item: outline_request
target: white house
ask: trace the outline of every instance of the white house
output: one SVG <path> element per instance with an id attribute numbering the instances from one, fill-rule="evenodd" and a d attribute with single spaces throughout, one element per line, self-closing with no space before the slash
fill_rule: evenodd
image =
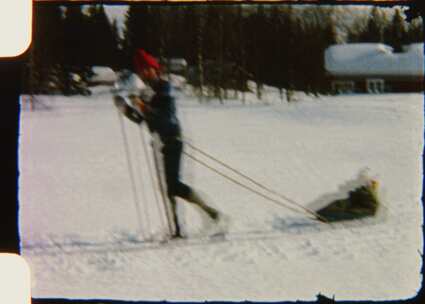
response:
<path id="1" fill-rule="evenodd" d="M 404 51 L 396 54 L 390 46 L 378 43 L 355 43 L 349 44 L 332 45 L 325 50 L 325 67 L 330 83 L 332 90 L 336 93 L 365 92 L 373 93 L 388 92 L 398 92 L 419 91 L 423 91 L 424 65 L 424 47 L 423 43 L 417 43 L 405 46 Z"/>

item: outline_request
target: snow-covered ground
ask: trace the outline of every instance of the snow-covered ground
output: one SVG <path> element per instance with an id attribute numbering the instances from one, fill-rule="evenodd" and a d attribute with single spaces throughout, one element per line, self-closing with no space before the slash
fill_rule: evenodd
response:
<path id="1" fill-rule="evenodd" d="M 257 102 L 253 96 L 248 96 L 246 104 L 233 100 L 200 104 L 189 94 L 179 92 L 179 112 L 186 139 L 198 147 L 305 206 L 337 191 L 367 166 L 380 183 L 384 207 L 379 218 L 331 226 L 310 220 L 307 216 L 275 205 L 231 183 L 188 158 L 183 158 L 183 179 L 200 190 L 218 208 L 230 217 L 227 239 L 208 242 L 198 240 L 202 230 L 201 216 L 193 206 L 181 203 L 179 209 L 185 232 L 193 241 L 155 246 L 143 243 L 145 235 L 159 235 L 161 224 L 144 150 L 143 142 L 149 146 L 149 135 L 130 122 L 124 120 L 124 128 L 130 149 L 130 157 L 137 186 L 137 206 L 133 195 L 120 120 L 108 92 L 102 90 L 90 97 L 37 97 L 44 106 L 37 111 L 22 111 L 20 136 L 20 228 L 23 254 L 32 268 L 34 297 L 103 298 L 129 300 L 313 300 L 320 293 L 339 300 L 394 299 L 413 297 L 421 286 L 422 206 L 423 94 L 356 95 L 313 98 L 299 94 L 295 103 L 281 102 L 277 94 L 271 91 L 265 95 L 267 102 Z M 201 154 L 186 147 L 186 151 L 199 158 Z M 143 212 L 139 221 L 137 207 Z"/>

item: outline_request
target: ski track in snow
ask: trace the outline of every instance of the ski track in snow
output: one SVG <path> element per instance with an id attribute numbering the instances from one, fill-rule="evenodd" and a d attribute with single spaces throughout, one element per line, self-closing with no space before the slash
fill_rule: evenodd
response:
<path id="1" fill-rule="evenodd" d="M 339 186 L 350 180 L 364 167 L 369 167 L 381 183 L 384 205 L 378 218 L 330 226 L 309 220 L 306 216 L 274 205 L 226 181 L 187 158 L 183 159 L 183 179 L 198 189 L 217 207 L 231 218 L 226 239 L 205 240 L 201 236 L 203 221 L 199 212 L 189 205 L 179 204 L 179 212 L 183 218 L 184 231 L 191 237 L 186 241 L 165 244 L 145 243 L 137 221 L 118 116 L 107 93 L 89 97 L 38 97 L 46 107 L 34 112 L 22 111 L 20 147 L 20 227 L 23 253 L 33 270 L 33 297 L 105 298 L 131 300 L 311 300 L 319 293 L 340 299 L 396 299 L 414 296 L 421 283 L 422 212 L 420 199 L 422 190 L 423 103 L 421 94 L 358 95 L 313 98 L 300 94 L 298 102 L 291 104 L 282 103 L 274 93 L 264 94 L 268 104 L 257 103 L 248 95 L 248 105 L 228 100 L 224 106 L 215 101 L 201 105 L 192 97 L 182 94 L 178 100 L 180 116 L 187 140 L 216 157 L 306 206 L 323 195 L 337 191 Z M 152 232 L 160 231 L 157 210 L 141 142 L 141 134 L 137 126 L 125 121 L 125 129 L 129 140 L 137 185 L 144 185 L 144 190 L 138 189 L 138 196 L 151 216 L 150 223 Z M 200 158 L 200 154 L 185 147 L 187 151 Z"/>

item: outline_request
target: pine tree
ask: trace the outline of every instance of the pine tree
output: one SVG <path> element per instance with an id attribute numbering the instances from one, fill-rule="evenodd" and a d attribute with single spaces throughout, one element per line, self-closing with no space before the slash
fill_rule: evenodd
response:
<path id="1" fill-rule="evenodd" d="M 238 88 L 245 92 L 247 89 L 248 72 L 247 69 L 246 43 L 247 39 L 246 37 L 247 33 L 244 19 L 243 14 L 243 9 L 242 5 L 239 5 L 237 15 L 239 26 L 238 30 L 239 38 L 239 52 L 237 53 L 239 56 L 239 60 L 237 61 L 239 74 L 238 72 Z M 243 103 L 245 100 L 243 98 Z M 245 95 L 242 96 L 245 98 Z"/>
<path id="2" fill-rule="evenodd" d="M 247 38 L 247 58 L 248 62 L 247 66 L 250 74 L 254 76 L 254 80 L 256 84 L 256 90 L 257 98 L 261 100 L 262 96 L 263 86 L 267 77 L 268 69 L 266 57 L 267 56 L 266 51 L 268 42 L 275 37 L 270 37 L 269 28 L 269 24 L 266 16 L 264 4 L 258 4 L 255 11 L 248 16 L 246 22 L 246 29 L 250 34 Z"/>
<path id="3" fill-rule="evenodd" d="M 135 51 L 139 48 L 145 48 L 148 52 L 152 52 L 152 46 L 150 42 L 150 29 L 152 26 L 151 20 L 152 16 L 150 9 L 148 5 L 130 5 L 126 16 L 124 36 L 123 45 L 123 51 L 125 58 L 125 66 L 130 69 L 134 68 L 133 67 L 133 58 Z"/>
<path id="4" fill-rule="evenodd" d="M 82 7 L 78 5 L 70 5 L 66 7 L 64 23 L 65 52 L 65 63 L 75 67 L 80 67 L 86 65 L 91 60 L 85 48 L 88 45 L 91 38 L 87 30 L 88 26 L 88 18 L 84 15 L 82 11 Z"/>
<path id="5" fill-rule="evenodd" d="M 89 8 L 88 25 L 88 31 L 91 39 L 87 48 L 87 52 L 89 52 L 89 60 L 90 65 L 111 66 L 116 65 L 116 56 L 118 48 L 118 42 L 112 26 L 105 12 L 103 5 L 94 5 Z"/>
<path id="6" fill-rule="evenodd" d="M 303 44 L 308 43 L 306 34 L 307 30 L 302 27 L 301 19 L 296 17 L 295 9 L 291 6 L 272 7 L 269 21 L 270 27 L 269 32 L 273 38 L 269 43 L 268 49 L 269 59 L 267 64 L 269 67 L 269 73 L 267 79 L 267 83 L 279 88 L 282 100 L 283 100 L 283 88 L 285 88 L 287 93 L 286 100 L 290 100 L 291 91 L 297 88 L 302 87 L 302 83 L 306 80 L 305 73 L 302 69 L 305 65 L 301 64 L 308 59 L 303 57 L 308 48 Z"/>
<path id="7" fill-rule="evenodd" d="M 112 67 L 115 69 L 120 69 L 124 67 L 122 56 L 122 43 L 118 27 L 117 21 L 115 18 L 112 23 L 111 32 L 112 30 L 112 43 L 113 49 L 111 53 L 112 59 L 110 65 Z"/>
<path id="8" fill-rule="evenodd" d="M 206 22 L 205 27 L 205 36 L 208 42 L 208 47 L 205 51 L 204 54 L 207 61 L 205 67 L 205 80 L 206 84 L 212 92 L 215 98 L 219 98 L 222 103 L 222 84 L 224 60 L 224 30 L 223 7 L 221 6 L 210 5 L 205 8 L 205 17 Z"/>
<path id="9" fill-rule="evenodd" d="M 403 48 L 403 45 L 407 43 L 408 38 L 407 34 L 406 25 L 404 20 L 399 9 L 396 10 L 391 22 L 387 27 L 385 33 L 385 40 L 386 44 L 391 45 L 395 52 L 402 52 Z"/>
<path id="10" fill-rule="evenodd" d="M 361 33 L 359 38 L 361 42 L 371 42 L 380 43 L 384 42 L 384 29 L 386 26 L 387 22 L 383 13 L 379 8 L 375 6 L 371 10 L 367 25 L 365 30 Z"/>
<path id="11" fill-rule="evenodd" d="M 424 42 L 424 31 L 423 22 L 421 18 L 417 18 L 415 19 L 414 19 L 409 23 L 407 36 L 408 38 L 409 43 L 415 43 Z"/>
<path id="12" fill-rule="evenodd" d="M 63 35 L 64 39 L 64 58 L 63 67 L 61 71 L 61 77 L 63 80 L 63 86 L 62 91 L 66 94 L 81 93 L 80 87 L 81 83 L 86 82 L 91 73 L 91 58 L 87 48 L 90 44 L 91 37 L 88 31 L 88 17 L 83 12 L 83 7 L 79 5 L 70 5 L 66 7 L 65 14 Z"/>
<path id="13" fill-rule="evenodd" d="M 368 23 L 368 19 L 366 16 L 362 15 L 361 16 L 357 16 L 352 23 L 348 26 L 346 26 L 346 42 L 349 43 L 356 43 L 361 42 L 361 37 L 363 33 L 364 33 Z"/>
<path id="14" fill-rule="evenodd" d="M 220 27 L 223 34 L 221 44 L 222 59 L 224 63 L 223 68 L 222 66 L 220 85 L 223 90 L 224 99 L 228 99 L 228 89 L 236 89 L 236 69 L 238 56 L 238 52 L 240 41 L 238 34 L 238 25 L 236 24 L 238 8 L 234 6 L 223 6 L 222 8 L 221 23 Z M 228 29 L 235 29 L 233 30 L 226 30 Z"/>
<path id="15" fill-rule="evenodd" d="M 26 90 L 30 93 L 36 93 L 41 92 L 48 93 L 52 90 L 60 88 L 60 79 L 58 79 L 59 69 L 60 65 L 63 60 L 63 40 L 62 31 L 63 25 L 62 12 L 59 6 L 55 5 L 45 5 L 37 3 L 34 7 L 34 20 L 33 40 L 28 69 L 26 73 L 28 76 Z"/>
<path id="16" fill-rule="evenodd" d="M 271 9 L 270 22 L 270 30 L 271 36 L 275 38 L 270 41 L 270 46 L 268 49 L 268 64 L 270 68 L 269 71 L 268 83 L 279 88 L 282 97 L 282 88 L 284 84 L 282 80 L 282 76 L 285 72 L 282 68 L 285 56 L 286 49 L 284 48 L 283 43 L 284 35 L 281 35 L 283 28 L 284 24 L 284 20 L 281 11 L 281 7 L 277 6 L 273 6 Z"/>
<path id="17" fill-rule="evenodd" d="M 321 34 L 321 39 L 319 43 L 318 56 L 318 77 L 316 80 L 317 91 L 322 93 L 326 93 L 330 92 L 331 88 L 327 86 L 325 64 L 325 51 L 328 47 L 332 45 L 337 44 L 338 40 L 338 36 L 336 28 L 335 20 L 330 12 L 325 18 L 324 22 L 322 23 Z"/>
<path id="18" fill-rule="evenodd" d="M 287 32 L 287 44 L 286 46 L 287 50 L 285 62 L 286 71 L 287 75 L 284 79 L 284 83 L 286 90 L 286 98 L 288 102 L 291 100 L 292 91 L 296 86 L 296 59 L 298 53 L 297 46 L 297 41 L 299 41 L 297 38 L 298 34 L 301 30 L 300 29 L 299 24 L 294 16 L 294 10 L 292 6 L 290 6 L 285 10 L 286 22 L 283 27 Z"/>
<path id="19" fill-rule="evenodd" d="M 159 58 L 163 60 L 167 57 L 169 57 L 168 50 L 168 36 L 169 31 L 168 26 L 169 23 L 168 8 L 167 6 L 158 6 L 160 7 L 155 7 L 154 14 L 156 10 L 156 21 L 157 19 L 156 25 L 154 28 L 156 31 L 156 37 L 158 38 L 156 42 L 157 44 L 158 51 L 157 53 Z"/>
<path id="20" fill-rule="evenodd" d="M 334 15 L 335 13 L 333 8 L 319 7 L 308 7 L 299 9 L 297 18 L 291 24 L 292 29 L 290 30 L 293 34 L 295 42 L 291 48 L 290 59 L 288 62 L 292 64 L 292 73 L 290 80 L 294 88 L 315 94 L 326 91 L 324 63 L 324 52 L 326 48 L 337 41 L 337 36 Z"/>
<path id="21" fill-rule="evenodd" d="M 175 27 L 176 31 L 171 34 L 171 41 L 174 41 L 172 45 L 176 47 L 172 48 L 174 54 L 178 57 L 184 57 L 188 61 L 189 65 L 195 65 L 198 61 L 198 52 L 197 48 L 198 42 L 198 30 L 200 26 L 200 10 L 204 10 L 204 7 L 195 6 L 185 6 L 181 7 L 182 11 L 175 13 L 182 16 L 181 23 L 180 27 Z"/>
<path id="22" fill-rule="evenodd" d="M 183 26 L 184 13 L 185 9 L 181 6 L 177 6 L 173 7 L 166 7 L 163 12 L 164 24 L 164 32 L 166 36 L 164 40 L 165 42 L 165 56 L 170 57 L 172 56 L 182 58 L 180 57 L 185 57 L 185 47 L 183 46 L 184 36 L 186 35 Z M 187 29 L 185 30 L 189 31 L 192 29 Z"/>
<path id="23" fill-rule="evenodd" d="M 218 39 L 219 43 L 218 44 L 218 67 L 219 65 L 218 72 L 218 78 L 216 92 L 217 90 L 216 97 L 218 94 L 218 98 L 219 98 L 221 103 L 223 103 L 223 90 L 225 85 L 224 84 L 224 46 L 224 15 L 223 8 L 221 8 L 218 13 L 218 34 L 219 32 Z"/>
<path id="24" fill-rule="evenodd" d="M 310 93 L 312 90 L 312 83 L 315 74 L 317 47 L 318 34 L 316 30 L 316 18 L 314 10 L 316 8 L 306 8 L 299 11 L 294 23 L 296 41 L 294 47 L 294 57 L 291 59 L 294 60 L 294 73 L 293 78 L 295 89 L 304 91 Z M 306 73 L 308 73 L 308 77 L 306 77 Z"/>
<path id="25" fill-rule="evenodd" d="M 204 41 L 203 37 L 205 28 L 205 14 L 203 9 L 202 8 L 198 10 L 197 15 L 197 66 L 199 81 L 198 85 L 199 89 L 199 98 L 200 102 L 203 102 L 204 78 L 205 80 L 204 69 Z"/>

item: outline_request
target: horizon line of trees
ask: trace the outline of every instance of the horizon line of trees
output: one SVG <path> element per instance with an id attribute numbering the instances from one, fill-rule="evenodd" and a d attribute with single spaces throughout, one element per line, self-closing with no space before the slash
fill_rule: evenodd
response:
<path id="1" fill-rule="evenodd" d="M 372 6 L 368 16 L 359 16 L 348 26 L 340 22 L 338 12 L 334 7 L 313 6 L 300 8 L 288 5 L 249 5 L 220 5 L 178 6 L 156 5 L 129 5 L 122 36 L 116 22 L 109 20 L 102 5 L 73 5 L 43 4 L 37 3 L 34 7 L 33 43 L 25 73 L 26 83 L 25 88 L 28 93 L 50 93 L 55 91 L 65 94 L 81 93 L 77 84 L 90 78 L 92 65 L 109 66 L 115 70 L 132 69 L 132 59 L 136 48 L 143 48 L 162 60 L 166 58 L 185 58 L 189 65 L 188 79 L 202 93 L 206 87 L 216 97 L 223 101 L 229 89 L 247 91 L 247 80 L 256 82 L 256 93 L 260 99 L 264 85 L 270 85 L 286 91 L 299 90 L 315 94 L 329 92 L 324 65 L 324 51 L 329 45 L 346 42 L 376 42 L 388 44 L 397 52 L 402 51 L 402 45 L 424 41 L 422 19 L 415 19 L 407 24 L 398 8 L 390 19 L 380 7 Z"/>

